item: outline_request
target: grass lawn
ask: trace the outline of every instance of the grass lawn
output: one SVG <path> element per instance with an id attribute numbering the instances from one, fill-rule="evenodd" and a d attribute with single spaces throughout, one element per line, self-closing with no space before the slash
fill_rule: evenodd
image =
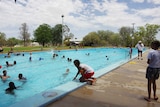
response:
<path id="1" fill-rule="evenodd" d="M 15 52 L 26 52 L 39 51 L 44 51 L 53 49 L 60 50 L 73 49 L 75 49 L 75 47 L 69 48 L 69 46 L 63 46 L 55 47 L 57 46 L 49 47 L 35 46 L 29 46 L 27 47 L 12 47 L 14 53 Z M 1 53 L 8 53 L 11 49 L 11 47 L 3 47 L 3 52 L 0 52 Z M 92 48 L 90 47 L 84 47 L 87 48 Z"/>

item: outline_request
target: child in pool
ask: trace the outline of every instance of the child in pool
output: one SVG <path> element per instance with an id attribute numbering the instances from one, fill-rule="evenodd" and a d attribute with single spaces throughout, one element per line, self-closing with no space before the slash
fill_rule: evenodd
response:
<path id="1" fill-rule="evenodd" d="M 73 80 L 75 80 L 79 73 L 80 75 L 81 73 L 81 76 L 79 80 L 81 81 L 79 82 L 86 82 L 92 85 L 96 80 L 96 78 L 92 77 L 94 75 L 94 71 L 93 68 L 92 68 L 89 66 L 85 64 L 81 64 L 79 60 L 74 60 L 74 65 L 77 67 L 78 71 L 76 75 Z"/>
<path id="2" fill-rule="evenodd" d="M 18 79 L 21 80 L 27 80 L 24 76 L 23 78 L 23 74 L 20 73 L 18 76 Z"/>
<path id="3" fill-rule="evenodd" d="M 6 89 L 5 90 L 6 94 L 14 94 L 14 90 L 20 87 L 18 86 L 16 87 L 14 83 L 15 82 L 9 82 L 9 87 Z"/>
<path id="4" fill-rule="evenodd" d="M 7 75 L 7 71 L 5 69 L 3 72 L 3 75 L 0 75 L 0 78 L 4 81 L 5 81 L 9 78 L 11 77 Z"/>
<path id="5" fill-rule="evenodd" d="M 66 69 L 66 71 L 63 75 L 65 78 L 69 73 L 69 69 Z"/>

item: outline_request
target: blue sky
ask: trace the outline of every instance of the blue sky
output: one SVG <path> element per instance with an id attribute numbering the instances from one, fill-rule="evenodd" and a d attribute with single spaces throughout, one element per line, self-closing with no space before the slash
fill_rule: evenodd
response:
<path id="1" fill-rule="evenodd" d="M 0 0 L 0 32 L 5 33 L 7 38 L 14 37 L 19 38 L 20 34 L 19 29 L 22 23 L 26 23 L 29 27 L 29 32 L 33 38 L 33 31 L 41 24 L 45 23 L 51 25 L 52 27 L 58 24 L 62 24 L 62 15 L 64 15 L 64 23 L 69 26 L 70 30 L 74 35 L 77 39 L 81 39 L 90 32 L 94 31 L 103 30 L 110 30 L 117 33 L 120 27 L 125 26 L 132 27 L 132 23 L 135 23 L 135 30 L 139 26 L 143 26 L 147 23 L 152 24 L 160 24 L 160 0 L 17 0 L 17 3 L 14 3 L 14 0 Z M 160 36 L 157 37 L 160 38 Z"/>

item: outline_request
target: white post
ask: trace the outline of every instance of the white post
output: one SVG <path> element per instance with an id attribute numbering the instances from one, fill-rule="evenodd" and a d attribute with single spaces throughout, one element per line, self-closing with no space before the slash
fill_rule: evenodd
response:
<path id="1" fill-rule="evenodd" d="M 134 39 L 133 41 L 134 37 L 134 24 L 136 23 L 132 23 L 133 27 L 132 38 L 132 46 L 133 48 L 133 43 Z"/>
<path id="2" fill-rule="evenodd" d="M 64 19 L 63 21 L 64 15 L 60 16 L 62 17 L 62 47 L 63 45 L 63 37 L 64 33 L 63 28 L 64 30 L 63 26 L 64 28 L 64 21 L 63 23 Z"/>

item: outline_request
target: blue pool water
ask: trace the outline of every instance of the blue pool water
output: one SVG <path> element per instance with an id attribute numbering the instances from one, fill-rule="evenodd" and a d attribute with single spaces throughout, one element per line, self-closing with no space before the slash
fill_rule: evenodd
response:
<path id="1" fill-rule="evenodd" d="M 79 49 L 78 51 L 74 50 L 70 50 L 56 51 L 52 50 L 43 52 L 32 52 L 32 59 L 31 63 L 29 60 L 30 54 L 28 53 L 24 53 L 24 56 L 20 55 L 21 56 L 15 56 L 13 53 L 10 58 L 4 58 L 5 54 L 1 54 L 0 57 L 0 65 L 2 65 L 2 67 L 0 71 L 1 76 L 3 70 L 7 70 L 7 73 L 10 77 L 6 82 L 0 81 L 0 107 L 6 107 L 21 101 L 38 93 L 40 93 L 45 90 L 51 89 L 58 86 L 66 83 L 73 80 L 73 79 L 77 72 L 77 70 L 73 63 L 73 61 L 73 60 L 78 59 L 83 63 L 87 64 L 91 66 L 92 66 L 96 73 L 97 71 L 101 69 L 111 65 L 115 63 L 124 61 L 129 59 L 128 52 L 129 54 L 129 48 L 96 48 L 92 49 Z M 15 90 L 15 95 L 5 94 L 5 89 L 8 88 L 8 84 L 11 80 L 14 82 L 16 86 L 22 86 L 17 90 Z M 26 82 L 17 80 L 19 72 L 20 73 L 21 73 L 27 78 Z M 4 62 L 8 61 L 9 63 L 13 63 L 14 59 L 17 63 L 17 64 L 11 67 L 6 67 Z M 133 48 L 133 56 L 137 55 L 137 50 Z M 58 56 L 54 58 L 52 57 L 54 52 L 55 53 L 59 55 Z M 65 76 L 66 69 L 69 69 L 69 73 Z M 72 62 L 68 62 L 66 58 L 71 58 Z M 62 56 L 66 56 L 63 59 Z M 40 61 L 39 58 L 43 58 Z M 85 55 L 88 54 L 89 52 L 89 55 Z"/>

